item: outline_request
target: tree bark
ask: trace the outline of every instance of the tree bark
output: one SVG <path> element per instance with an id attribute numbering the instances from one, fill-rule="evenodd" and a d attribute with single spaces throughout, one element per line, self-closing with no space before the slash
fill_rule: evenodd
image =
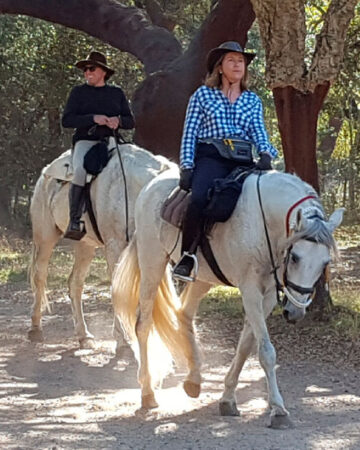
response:
<path id="1" fill-rule="evenodd" d="M 310 184 L 319 192 L 318 172 L 315 147 L 316 149 L 317 125 L 318 115 L 329 88 L 329 83 L 318 85 L 314 92 L 305 94 L 290 86 L 282 88 L 277 88 L 273 89 L 274 98 L 285 159 L 286 172 L 295 173 L 302 179 Z"/>

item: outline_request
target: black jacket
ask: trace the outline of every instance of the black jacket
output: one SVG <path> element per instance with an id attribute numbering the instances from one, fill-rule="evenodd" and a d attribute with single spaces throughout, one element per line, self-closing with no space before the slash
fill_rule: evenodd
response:
<path id="1" fill-rule="evenodd" d="M 79 140 L 96 140 L 113 135 L 113 130 L 106 126 L 96 125 L 93 119 L 94 116 L 99 114 L 111 117 L 118 116 L 121 121 L 121 128 L 126 129 L 130 129 L 134 128 L 135 122 L 125 95 L 120 87 L 113 85 L 106 85 L 102 87 L 95 87 L 87 84 L 84 84 L 73 88 L 70 94 L 62 116 L 62 125 L 66 128 L 76 128 L 73 138 L 73 144 Z"/>

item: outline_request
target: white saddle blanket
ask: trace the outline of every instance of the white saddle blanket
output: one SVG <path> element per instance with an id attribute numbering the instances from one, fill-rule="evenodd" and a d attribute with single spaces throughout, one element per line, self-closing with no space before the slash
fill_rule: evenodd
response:
<path id="1" fill-rule="evenodd" d="M 73 176 L 72 160 L 71 155 L 71 148 L 63 153 L 57 158 L 43 168 L 42 173 L 46 176 L 57 179 L 67 181 L 71 181 Z"/>

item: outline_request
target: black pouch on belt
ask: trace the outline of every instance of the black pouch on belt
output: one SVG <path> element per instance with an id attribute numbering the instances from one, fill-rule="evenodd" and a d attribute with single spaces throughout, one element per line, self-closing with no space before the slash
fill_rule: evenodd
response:
<path id="1" fill-rule="evenodd" d="M 200 139 L 199 142 L 214 145 L 221 156 L 227 159 L 235 160 L 241 164 L 247 165 L 253 163 L 252 150 L 252 144 L 246 141 L 236 138 L 219 139 L 215 138 L 211 138 L 207 139 Z"/>

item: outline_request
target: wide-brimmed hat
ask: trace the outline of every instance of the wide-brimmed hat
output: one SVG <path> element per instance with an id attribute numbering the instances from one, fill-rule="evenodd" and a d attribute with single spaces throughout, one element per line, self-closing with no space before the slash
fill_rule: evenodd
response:
<path id="1" fill-rule="evenodd" d="M 223 43 L 218 47 L 211 50 L 210 51 L 207 56 L 207 69 L 210 74 L 212 72 L 216 63 L 223 54 L 230 52 L 235 52 L 243 54 L 247 62 L 248 66 L 257 54 L 253 53 L 245 52 L 241 45 L 235 41 L 228 41 Z"/>
<path id="2" fill-rule="evenodd" d="M 107 72 L 107 76 L 108 78 L 114 74 L 115 72 L 114 70 L 107 66 L 106 57 L 101 53 L 96 51 L 92 51 L 87 57 L 85 60 L 81 60 L 75 63 L 76 68 L 82 69 L 86 66 L 91 65 L 99 66 Z"/>

